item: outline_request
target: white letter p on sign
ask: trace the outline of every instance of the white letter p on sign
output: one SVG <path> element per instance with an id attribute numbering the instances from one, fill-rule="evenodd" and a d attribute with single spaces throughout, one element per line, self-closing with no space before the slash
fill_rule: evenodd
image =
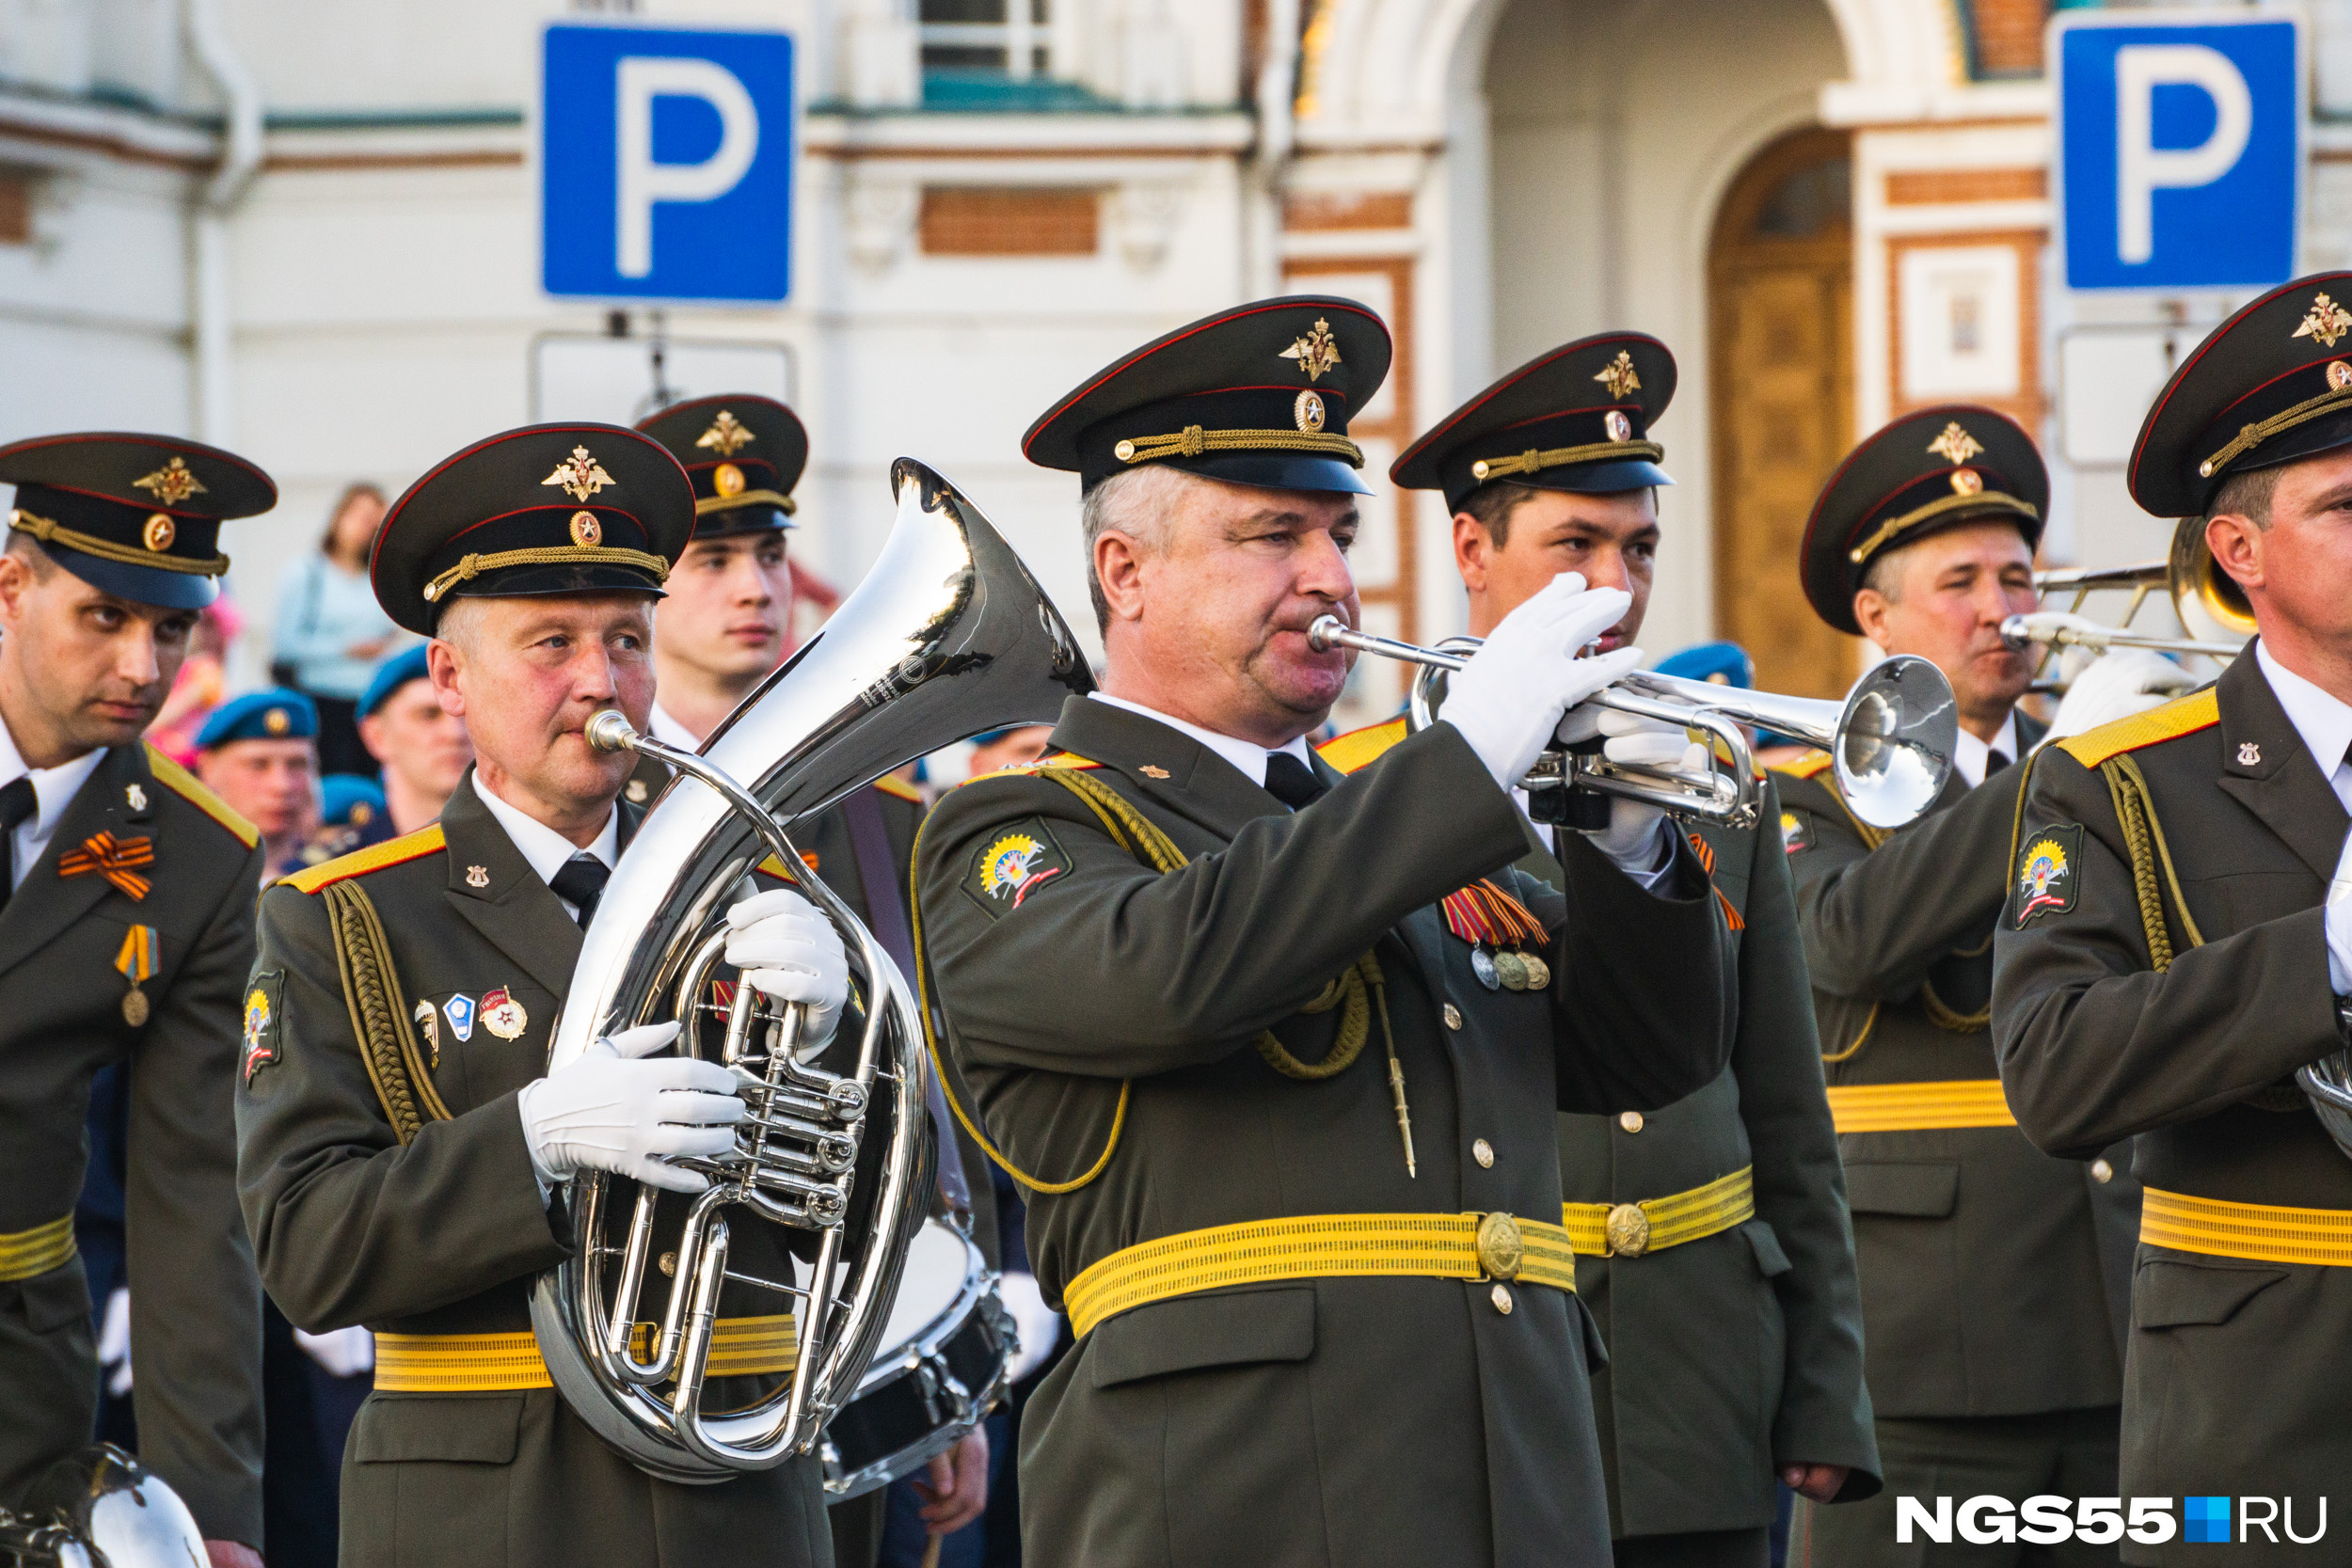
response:
<path id="1" fill-rule="evenodd" d="M 2153 196 L 2156 189 L 2192 188 L 2211 183 L 2232 170 L 2246 150 L 2252 126 L 2252 99 L 2246 78 L 2233 62 L 2215 49 L 2197 44 L 2125 45 L 2116 53 L 2119 259 L 2127 263 L 2146 262 L 2153 255 Z M 2202 90 L 2215 104 L 2215 126 L 2204 143 L 2193 148 L 2159 149 L 2153 146 L 2153 103 L 2158 86 L 2189 86 Z"/>
<path id="2" fill-rule="evenodd" d="M 738 76 L 712 61 L 683 56 L 630 56 L 620 59 L 617 73 L 617 180 L 616 243 L 617 271 L 626 277 L 644 277 L 652 272 L 653 209 L 660 202 L 697 203 L 713 200 L 733 189 L 749 170 L 759 144 L 758 116 L 749 93 Z M 717 148 L 704 162 L 690 164 L 659 163 L 654 158 L 654 101 L 662 96 L 697 98 L 709 104 L 721 118 L 721 138 Z"/>

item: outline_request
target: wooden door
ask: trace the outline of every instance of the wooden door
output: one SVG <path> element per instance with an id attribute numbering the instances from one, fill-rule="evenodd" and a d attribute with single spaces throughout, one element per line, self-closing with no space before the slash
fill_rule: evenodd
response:
<path id="1" fill-rule="evenodd" d="M 1810 128 L 1783 137 L 1756 155 L 1735 182 L 1719 213 L 1709 255 L 1716 622 L 1719 635 L 1743 644 L 1755 660 L 1761 689 L 1793 694 L 1835 697 L 1849 689 L 1857 666 L 1854 640 L 1832 630 L 1812 611 L 1799 585 L 1798 552 L 1808 514 L 1820 487 L 1852 444 L 1851 311 L 1851 251 L 1849 137 L 1840 133 Z"/>

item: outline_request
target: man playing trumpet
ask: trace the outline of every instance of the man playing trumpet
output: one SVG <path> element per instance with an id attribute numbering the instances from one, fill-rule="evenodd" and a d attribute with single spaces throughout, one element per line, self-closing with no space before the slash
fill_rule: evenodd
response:
<path id="1" fill-rule="evenodd" d="M 1724 924 L 1693 847 L 1675 834 L 1564 845 L 1562 894 L 1510 872 L 1527 845 L 1510 793 L 1570 707 L 1630 667 L 1634 650 L 1579 660 L 1579 648 L 1625 616 L 1629 596 L 1565 574 L 1506 619 L 1454 685 L 1446 720 L 1344 780 L 1303 744 L 1338 696 L 1349 660 L 1307 640 L 1317 616 L 1358 612 L 1349 567 L 1361 455 L 1344 432 L 1389 368 L 1386 328 L 1349 300 L 1261 300 L 1171 333 L 1094 375 L 1032 426 L 1030 460 L 1081 474 L 1095 604 L 1108 658 L 1103 691 L 1066 705 L 1045 761 L 962 785 L 935 808 L 916 854 L 922 954 L 987 1136 L 1034 1195 L 1028 1235 L 1041 1286 L 1069 1310 L 1079 1341 L 1033 1395 L 1023 1432 L 1023 1522 L 1029 1562 L 1608 1563 L 1606 1509 L 1584 1382 L 1596 1343 L 1557 1206 L 1554 1108 L 1646 1112 L 1711 1081 L 1725 1060 Z M 1482 985 L 1464 931 L 1490 931 L 1514 961 L 1517 988 Z"/>

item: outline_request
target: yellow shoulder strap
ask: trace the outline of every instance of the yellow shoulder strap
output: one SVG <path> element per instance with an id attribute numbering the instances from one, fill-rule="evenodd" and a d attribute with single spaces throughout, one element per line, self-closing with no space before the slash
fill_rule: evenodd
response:
<path id="1" fill-rule="evenodd" d="M 2208 687 L 2146 712 L 2125 718 L 2058 742 L 2058 747 L 2087 768 L 2094 768 L 2116 756 L 2211 727 L 2218 722 L 2217 688 Z"/>
<path id="2" fill-rule="evenodd" d="M 1351 774 L 1367 766 L 1406 737 L 1410 727 L 1406 718 L 1400 717 L 1343 734 L 1318 747 L 1317 754 L 1333 768 L 1344 774 Z"/>
<path id="3" fill-rule="evenodd" d="M 150 744 L 146 749 L 151 770 L 157 782 L 188 800 L 237 837 L 247 849 L 260 842 L 260 831 L 184 768 Z"/>

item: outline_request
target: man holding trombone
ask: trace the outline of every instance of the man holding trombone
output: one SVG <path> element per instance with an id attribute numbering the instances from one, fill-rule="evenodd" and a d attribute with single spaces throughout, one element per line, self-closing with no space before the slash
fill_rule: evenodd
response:
<path id="1" fill-rule="evenodd" d="M 1599 1322 L 1612 1358 L 1590 1389 L 1608 1481 L 1615 1564 L 1764 1568 L 1779 1478 L 1820 1502 L 1867 1497 L 1877 1490 L 1854 1261 L 1775 798 L 1767 785 L 1757 826 L 1684 823 L 1722 897 L 1733 949 L 1736 1018 L 1730 1064 L 1700 1091 L 1655 1111 L 1559 1117 L 1559 1155 L 1581 1297 Z M 1676 366 L 1665 345 L 1643 334 L 1619 331 L 1572 342 L 1528 363 L 1477 395 L 1405 450 L 1391 473 L 1401 486 L 1441 490 L 1453 515 L 1455 562 L 1470 597 L 1470 631 L 1482 638 L 1564 570 L 1629 594 L 1627 614 L 1600 639 L 1604 650 L 1636 639 L 1652 588 L 1660 537 L 1656 487 L 1669 483 L 1652 430 L 1675 391 Z M 1611 745 L 1617 759 L 1683 764 L 1684 732 L 1641 721 Z M 1406 736 L 1400 719 L 1330 742 L 1325 757 L 1353 771 Z M 1522 870 L 1558 886 L 1557 827 L 1531 822 Z M 1610 804 L 1611 828 L 1657 829 L 1657 810 L 1623 800 Z"/>
<path id="2" fill-rule="evenodd" d="M 2045 1149 L 2080 1160 L 2126 1136 L 2146 1192 L 2133 1286 L 2121 1486 L 2123 1496 L 2240 1497 L 2245 1513 L 2202 1540 L 2310 1542 L 2352 1458 L 2341 1347 L 2352 1326 L 2352 1169 L 2344 1060 L 2352 989 L 2352 868 L 2345 856 L 2352 736 L 2352 272 L 2312 276 L 2256 299 L 2214 331 L 2169 379 L 2144 422 L 2127 476 L 2135 501 L 2155 516 L 2199 518 L 2210 558 L 2245 593 L 2260 635 L 2210 689 L 2055 746 L 2036 762 L 1998 935 L 1994 1024 L 2003 1080 L 2022 1129 Z M 2171 1564 L 2200 1556 L 2186 1522 L 2172 1542 L 2127 1541 L 2125 1561 Z"/>
<path id="3" fill-rule="evenodd" d="M 1565 574 L 1509 616 L 1454 681 L 1446 719 L 1344 780 L 1303 744 L 1341 691 L 1349 657 L 1308 636 L 1319 616 L 1357 617 L 1349 567 L 1361 454 L 1345 431 L 1389 369 L 1387 329 L 1359 304 L 1317 296 L 1258 301 L 1168 334 L 1092 376 L 1031 427 L 1031 461 L 1080 473 L 1094 598 L 1108 660 L 1102 692 L 1066 705 L 1044 763 L 967 784 L 936 807 L 916 852 L 921 955 L 993 1150 L 1035 1194 L 1028 1235 L 1041 1286 L 1070 1311 L 1078 1343 L 1032 1396 L 1022 1438 L 1024 1545 L 1040 1568 L 1098 1562 L 1607 1564 L 1606 1507 L 1584 1380 L 1597 1347 L 1558 1215 L 1553 1108 L 1645 1113 L 1713 1080 L 1726 1057 L 1724 920 L 1692 845 L 1662 831 L 1621 846 L 1571 835 L 1562 847 L 1564 895 L 1511 872 L 1527 845 L 1511 795 L 1570 707 L 1625 673 L 1639 654 L 1576 655 L 1626 614 L 1629 596 Z"/>
<path id="4" fill-rule="evenodd" d="M 2034 609 L 2033 555 L 2046 520 L 2047 472 L 2029 436 L 2008 418 L 1984 407 L 1954 405 L 1906 414 L 1864 442 L 1835 473 L 1813 509 L 1803 546 L 1802 581 L 1816 612 L 1838 630 L 1867 636 L 1881 653 L 1927 657 L 1948 677 L 1962 723 L 1953 775 L 1927 817 L 1888 834 L 1852 814 L 1818 752 L 1780 774 L 1783 819 L 1860 1259 L 1867 1372 L 1886 1486 L 1881 1497 L 1854 1509 L 1802 1511 L 1791 1556 L 1817 1565 L 1861 1568 L 1910 1560 L 1895 1543 L 1894 1499 L 1952 1491 L 1951 1474 L 1965 1469 L 1970 1490 L 2015 1497 L 2115 1492 L 2122 1250 L 2136 1205 L 2130 1176 L 2105 1157 L 2083 1166 L 2040 1154 L 2015 1127 L 1996 1075 L 1990 1035 L 1991 939 L 2004 896 L 2025 770 L 2014 766 L 2042 732 L 2016 705 L 2031 681 L 2031 658 L 2002 639 L 2003 621 Z M 2112 1547 L 2058 1546 L 2055 1561 L 2113 1560 Z"/>

